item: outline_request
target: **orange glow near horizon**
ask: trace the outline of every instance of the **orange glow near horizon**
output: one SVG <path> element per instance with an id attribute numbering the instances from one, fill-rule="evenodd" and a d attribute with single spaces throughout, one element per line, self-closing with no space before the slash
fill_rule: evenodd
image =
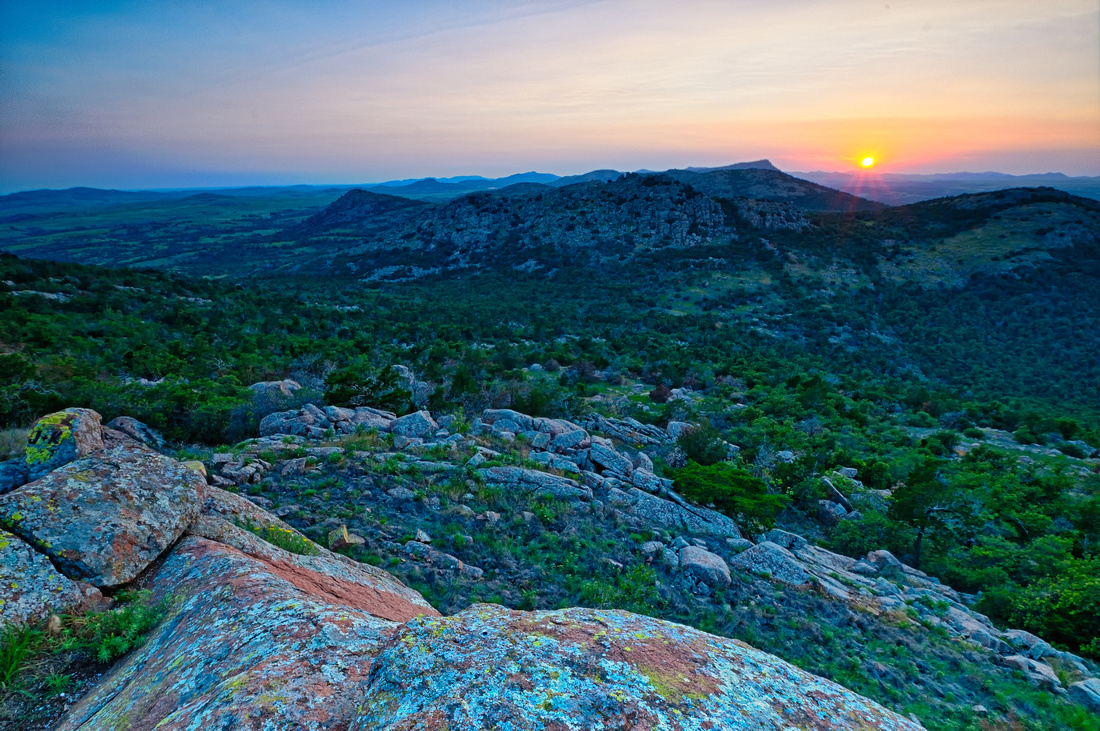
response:
<path id="1" fill-rule="evenodd" d="M 884 174 L 970 171 L 1100 173 L 1100 78 L 1095 65 L 1100 42 L 1097 0 L 928 0 L 870 4 L 836 0 L 764 3 L 556 0 L 537 3 L 366 3 L 330 0 L 320 12 L 309 4 L 220 2 L 217 14 L 201 3 L 1 3 L 0 42 L 5 72 L 0 78 L 0 192 L 67 187 L 165 188 L 216 185 L 369 183 L 393 179 L 477 174 L 495 177 L 528 170 L 568 175 L 604 168 L 623 170 L 710 167 L 765 158 L 787 171 L 848 171 L 872 179 Z M 236 29 L 251 29 L 244 42 Z"/>

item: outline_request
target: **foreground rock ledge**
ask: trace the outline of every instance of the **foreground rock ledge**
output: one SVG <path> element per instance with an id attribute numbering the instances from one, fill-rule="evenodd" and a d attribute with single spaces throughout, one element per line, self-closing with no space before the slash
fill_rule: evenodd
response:
<path id="1" fill-rule="evenodd" d="M 197 537 L 185 537 L 169 554 L 150 586 L 156 596 L 175 596 L 178 604 L 148 641 L 78 703 L 58 725 L 57 730 L 148 729 L 344 729 L 368 691 L 370 663 L 398 625 L 365 609 L 334 602 L 326 593 L 305 591 L 262 560 L 217 542 Z M 411 609 L 405 597 L 394 595 L 389 600 L 404 611 Z"/>
<path id="2" fill-rule="evenodd" d="M 171 552 L 150 585 L 157 595 L 176 594 L 177 606 L 150 640 L 73 708 L 57 728 L 63 731 L 120 728 L 195 729 L 559 729 L 868 729 L 920 729 L 916 725 L 851 692 L 736 641 L 719 638 L 683 626 L 626 613 L 579 609 L 550 612 L 518 612 L 480 604 L 450 618 L 437 617 L 432 609 L 412 606 L 397 592 L 389 601 L 423 615 L 401 624 L 374 616 L 377 607 L 354 607 L 308 591 L 272 570 L 267 561 L 214 541 L 194 536 L 184 538 Z"/>
<path id="3" fill-rule="evenodd" d="M 518 612 L 491 605 L 476 605 L 454 617 L 421 617 L 404 625 L 375 660 L 364 708 L 350 728 L 354 731 L 382 729 L 632 729 L 785 731 L 789 729 L 917 729 L 921 727 L 854 693 L 735 640 L 723 639 L 680 625 L 624 612 L 576 609 L 547 612 Z"/>

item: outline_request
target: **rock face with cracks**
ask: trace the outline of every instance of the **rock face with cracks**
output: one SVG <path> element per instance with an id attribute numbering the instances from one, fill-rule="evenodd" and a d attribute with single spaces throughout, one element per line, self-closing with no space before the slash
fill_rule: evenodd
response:
<path id="1" fill-rule="evenodd" d="M 150 587 L 157 596 L 179 596 L 177 607 L 148 641 L 70 711 L 58 731 L 122 728 L 194 729 L 310 729 L 337 728 L 354 714 L 368 688 L 371 662 L 397 624 L 374 615 L 378 607 L 368 603 L 357 607 L 333 601 L 326 593 L 303 588 L 301 577 L 289 576 L 287 570 L 210 540 L 188 536 L 170 553 Z"/>
<path id="2" fill-rule="evenodd" d="M 197 516 L 205 496 L 206 482 L 199 473 L 179 463 L 134 444 L 119 446 L 76 461 L 50 473 L 39 480 L 0 497 L 0 523 L 45 555 L 69 578 L 81 580 L 101 588 L 117 586 L 132 580 L 170 546 Z"/>
<path id="3" fill-rule="evenodd" d="M 42 619 L 48 615 L 54 606 L 73 606 L 80 603 L 83 598 L 81 587 L 57 571 L 46 556 L 36 552 L 26 543 L 10 533 L 0 530 L 0 586 L 4 587 L 3 596 L 0 600 L 0 625 L 8 622 L 19 624 Z"/>

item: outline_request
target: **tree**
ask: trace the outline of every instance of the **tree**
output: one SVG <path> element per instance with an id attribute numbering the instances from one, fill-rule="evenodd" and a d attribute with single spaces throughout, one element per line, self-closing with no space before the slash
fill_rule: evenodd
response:
<path id="1" fill-rule="evenodd" d="M 400 414 L 408 411 L 411 407 L 411 392 L 399 384 L 399 375 L 395 369 L 388 365 L 377 367 L 364 358 L 359 358 L 346 367 L 332 372 L 326 380 L 325 400 L 328 404 L 347 407 L 366 406 L 380 407 L 392 410 Z"/>
<path id="2" fill-rule="evenodd" d="M 905 484 L 893 493 L 893 501 L 889 510 L 890 517 L 908 523 L 916 530 L 913 551 L 913 566 L 920 568 L 923 538 L 929 533 L 947 527 L 954 512 L 956 494 L 948 481 L 939 474 L 939 463 L 932 458 L 924 462 L 911 473 Z"/>

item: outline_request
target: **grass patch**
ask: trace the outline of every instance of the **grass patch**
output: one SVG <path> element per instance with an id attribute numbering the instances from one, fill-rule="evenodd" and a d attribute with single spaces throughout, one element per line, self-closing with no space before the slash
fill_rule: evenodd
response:
<path id="1" fill-rule="evenodd" d="M 4 461 L 15 458 L 22 457 L 26 446 L 29 429 L 25 428 L 7 428 L 5 429 L 0 429 L 0 461 Z"/>
<path id="2" fill-rule="evenodd" d="M 242 521 L 238 519 L 234 521 L 237 526 L 250 532 L 271 544 L 289 552 L 299 555 L 313 556 L 319 553 L 318 547 L 311 541 L 292 530 L 271 525 L 265 526 L 256 525 L 250 518 L 246 518 Z"/>

